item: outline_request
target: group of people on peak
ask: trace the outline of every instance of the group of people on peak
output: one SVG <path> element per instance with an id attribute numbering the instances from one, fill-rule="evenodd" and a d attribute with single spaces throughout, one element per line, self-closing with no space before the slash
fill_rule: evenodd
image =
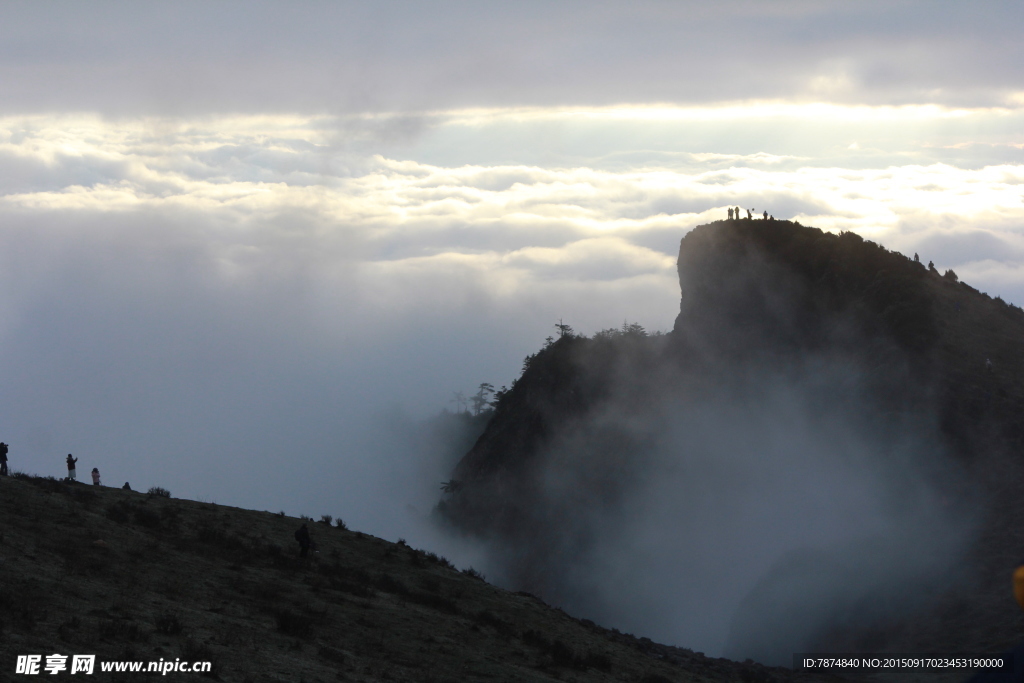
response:
<path id="1" fill-rule="evenodd" d="M 738 207 L 728 209 L 728 220 L 740 220 L 741 218 L 740 208 Z M 774 216 L 770 216 L 767 211 L 763 211 L 762 220 L 770 220 L 775 221 Z M 746 219 L 751 221 L 753 218 L 753 213 L 754 209 L 746 209 L 747 214 Z"/>
<path id="2" fill-rule="evenodd" d="M 67 456 L 66 461 L 68 473 L 67 480 L 70 481 L 77 481 L 76 472 L 76 464 L 78 460 L 69 453 Z M 92 477 L 93 485 L 100 485 L 100 474 L 98 468 L 93 468 L 91 475 Z"/>
<path id="3" fill-rule="evenodd" d="M 74 457 L 69 453 L 66 459 L 67 470 L 68 472 L 67 481 L 77 481 L 76 472 L 76 464 L 79 459 Z M 94 467 L 91 473 L 92 483 L 97 486 L 101 485 L 101 476 L 98 468 Z M 124 490 L 132 490 L 128 481 L 121 487 Z"/>

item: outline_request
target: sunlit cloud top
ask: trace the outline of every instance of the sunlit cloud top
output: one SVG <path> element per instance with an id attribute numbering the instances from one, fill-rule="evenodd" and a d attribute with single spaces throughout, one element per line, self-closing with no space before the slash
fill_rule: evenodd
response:
<path id="1" fill-rule="evenodd" d="M 344 232 L 350 255 L 358 259 L 430 258 L 449 253 L 505 255 L 534 248 L 568 248 L 578 240 L 613 238 L 671 257 L 681 232 L 736 205 L 834 230 L 855 230 L 898 248 L 909 249 L 926 236 L 966 229 L 999 231 L 1011 240 L 1021 216 L 1023 172 L 1020 164 L 1024 111 L 1015 109 L 814 105 L 753 105 L 677 109 L 643 107 L 568 111 L 561 108 L 432 112 L 410 124 L 408 115 L 274 116 L 108 119 L 85 115 L 7 117 L 0 120 L 0 171 L 5 182 L 0 204 L 10 211 L 185 212 L 240 238 L 260 232 L 269 215 L 305 215 L 290 231 L 315 241 L 328 232 Z M 397 119 L 415 131 L 403 137 L 389 134 Z"/>
<path id="2" fill-rule="evenodd" d="M 883 122 L 908 121 L 919 123 L 935 120 L 976 116 L 1013 114 L 1012 107 L 998 106 L 975 108 L 955 108 L 934 104 L 879 105 L 833 103 L 816 101 L 803 102 L 783 101 L 750 101 L 746 102 L 707 103 L 699 106 L 681 106 L 670 104 L 646 104 L 593 107 L 533 107 L 472 109 L 429 113 L 460 125 L 482 125 L 493 124 L 502 120 L 517 121 L 560 120 L 574 121 L 599 120 L 627 121 L 635 123 L 646 121 L 698 121 L 780 119 L 799 120 L 826 119 L 836 122 Z"/>

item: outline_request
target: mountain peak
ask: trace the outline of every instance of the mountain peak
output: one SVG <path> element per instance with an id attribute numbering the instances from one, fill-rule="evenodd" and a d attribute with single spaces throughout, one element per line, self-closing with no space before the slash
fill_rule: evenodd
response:
<path id="1" fill-rule="evenodd" d="M 897 651 L 948 650 L 951 642 L 907 627 L 907 618 L 936 626 L 927 632 L 981 633 L 949 618 L 949 604 L 968 602 L 978 623 L 1009 623 L 995 596 L 1003 594 L 1009 573 L 990 544 L 1009 544 L 1007 508 L 1022 506 L 1006 496 L 1005 481 L 1024 481 L 1024 420 L 1024 312 L 917 261 L 848 232 L 833 234 L 785 220 L 728 220 L 697 226 L 681 239 L 679 256 L 680 312 L 669 335 L 565 336 L 527 359 L 522 376 L 502 399 L 484 433 L 455 469 L 464 487 L 438 504 L 441 516 L 465 533 L 485 539 L 493 562 L 510 584 L 550 596 L 573 611 L 692 647 L 778 664 L 795 651 L 842 651 L 869 637 Z M 852 605 L 883 599 L 883 595 L 902 595 L 898 608 L 842 620 Z M 813 599 L 786 592 L 821 571 L 827 574 Z M 986 632 L 994 647 L 1007 647 L 1015 636 L 997 629 Z M 633 575 L 637 586 L 627 590 L 610 576 Z M 700 563 L 686 559 L 692 548 L 703 548 Z M 685 576 L 671 570 L 681 561 L 691 568 Z M 852 576 L 853 585 L 826 577 Z"/>

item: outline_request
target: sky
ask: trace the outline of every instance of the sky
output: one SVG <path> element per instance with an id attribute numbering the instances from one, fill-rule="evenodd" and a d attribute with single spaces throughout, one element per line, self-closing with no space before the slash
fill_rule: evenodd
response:
<path id="1" fill-rule="evenodd" d="M 453 406 L 453 392 L 509 384 L 561 319 L 583 334 L 635 321 L 652 330 L 670 330 L 680 305 L 675 258 L 683 234 L 737 206 L 833 231 L 849 230 L 955 273 L 980 290 L 1024 305 L 1024 6 L 1017 2 L 568 2 L 42 3 L 8 1 L 0 9 L 0 438 L 9 444 L 12 469 L 62 477 L 66 453 L 79 456 L 79 479 L 98 466 L 105 484 L 168 488 L 172 495 L 292 514 L 339 516 L 361 530 L 424 545 L 439 543 L 422 524 L 451 462 L 424 458 L 422 420 Z"/>

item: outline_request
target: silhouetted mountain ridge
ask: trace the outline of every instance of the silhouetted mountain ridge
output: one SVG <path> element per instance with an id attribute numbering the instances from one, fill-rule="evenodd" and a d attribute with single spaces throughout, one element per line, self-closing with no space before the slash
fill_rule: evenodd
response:
<path id="1" fill-rule="evenodd" d="M 677 319 L 674 332 L 682 335 L 687 327 L 707 323 L 701 316 L 711 307 L 755 318 L 754 333 L 745 341 L 731 340 L 703 326 L 700 331 L 722 345 L 737 344 L 747 352 L 789 344 L 802 351 L 827 345 L 868 344 L 875 364 L 906 363 L 912 368 L 914 380 L 938 394 L 944 433 L 957 445 L 961 457 L 970 458 L 970 442 L 986 431 L 996 430 L 1017 448 L 1024 442 L 1020 417 L 1024 404 L 1024 366 L 1020 356 L 1024 339 L 1024 311 L 958 281 L 951 270 L 945 276 L 919 262 L 848 232 L 837 235 L 783 221 L 725 221 L 696 228 L 682 240 L 679 263 L 682 288 L 694 290 L 693 299 Z M 794 320 L 785 320 L 756 296 L 766 290 L 776 292 L 786 287 Z M 723 283 L 739 280 L 749 288 L 739 293 L 735 284 L 723 294 Z M 765 275 L 777 278 L 770 288 L 763 287 Z M 757 271 L 751 264 L 762 260 L 768 270 Z"/>
<path id="2" fill-rule="evenodd" d="M 902 255 L 850 232 L 837 235 L 787 221 L 720 221 L 693 229 L 681 242 L 679 265 L 684 301 L 672 332 L 664 338 L 635 334 L 590 339 L 574 335 L 564 336 L 527 359 L 522 376 L 497 408 L 488 428 L 457 468 L 456 475 L 471 481 L 489 472 L 521 467 L 556 425 L 600 402 L 609 392 L 601 375 L 582 370 L 591 362 L 608 368 L 626 346 L 650 369 L 661 361 L 667 348 L 678 354 L 700 353 L 700 346 L 713 345 L 730 356 L 770 356 L 781 363 L 789 356 L 838 345 L 860 355 L 872 355 L 876 366 L 888 361 L 907 364 L 917 380 L 944 394 L 943 416 L 949 437 L 958 438 L 977 418 L 1002 429 L 1018 443 L 1024 423 L 1013 415 L 1024 414 L 1024 368 L 1020 353 L 1024 339 L 1024 311 Z M 785 306 L 772 299 L 785 294 Z M 694 347 L 695 328 L 702 340 Z"/>
<path id="3" fill-rule="evenodd" d="M 751 445 L 792 418 L 823 454 L 831 438 L 892 468 L 898 473 L 878 497 L 939 500 L 944 524 L 977 523 L 979 531 L 963 542 L 965 557 L 942 570 L 960 578 L 931 576 L 933 597 L 913 609 L 940 610 L 968 598 L 978 610 L 970 630 L 987 649 L 1012 643 L 1007 624 L 1021 625 L 1014 606 L 998 602 L 1007 592 L 993 583 L 1006 568 L 1005 550 L 1021 540 L 1007 510 L 1020 505 L 1003 499 L 1010 482 L 1022 481 L 1019 452 L 1024 442 L 1024 312 L 919 262 L 850 233 L 833 234 L 787 221 L 735 220 L 697 226 L 680 241 L 681 309 L 671 333 L 651 336 L 636 329 L 587 337 L 566 334 L 527 359 L 522 376 L 501 400 L 487 428 L 453 473 L 464 486 L 439 504 L 439 514 L 456 528 L 487 542 L 510 584 L 541 593 L 582 613 L 610 614 L 626 609 L 585 582 L 565 580 L 608 557 L 611 537 L 626 538 L 624 519 L 649 500 L 650 481 L 678 461 L 699 471 L 690 453 L 718 448 L 710 435 L 694 447 L 690 436 L 709 420 L 723 420 L 718 433 L 749 431 Z M 823 622 L 804 643 L 855 643 L 866 633 L 886 645 L 953 647 L 956 638 L 939 636 L 941 619 L 912 637 L 892 626 L 896 613 L 841 627 Z M 899 579 L 924 585 L 923 574 Z M 799 408 L 770 412 L 790 401 Z M 952 546 L 930 550 L 952 556 Z M 723 415 L 740 415 L 731 424 Z"/>

